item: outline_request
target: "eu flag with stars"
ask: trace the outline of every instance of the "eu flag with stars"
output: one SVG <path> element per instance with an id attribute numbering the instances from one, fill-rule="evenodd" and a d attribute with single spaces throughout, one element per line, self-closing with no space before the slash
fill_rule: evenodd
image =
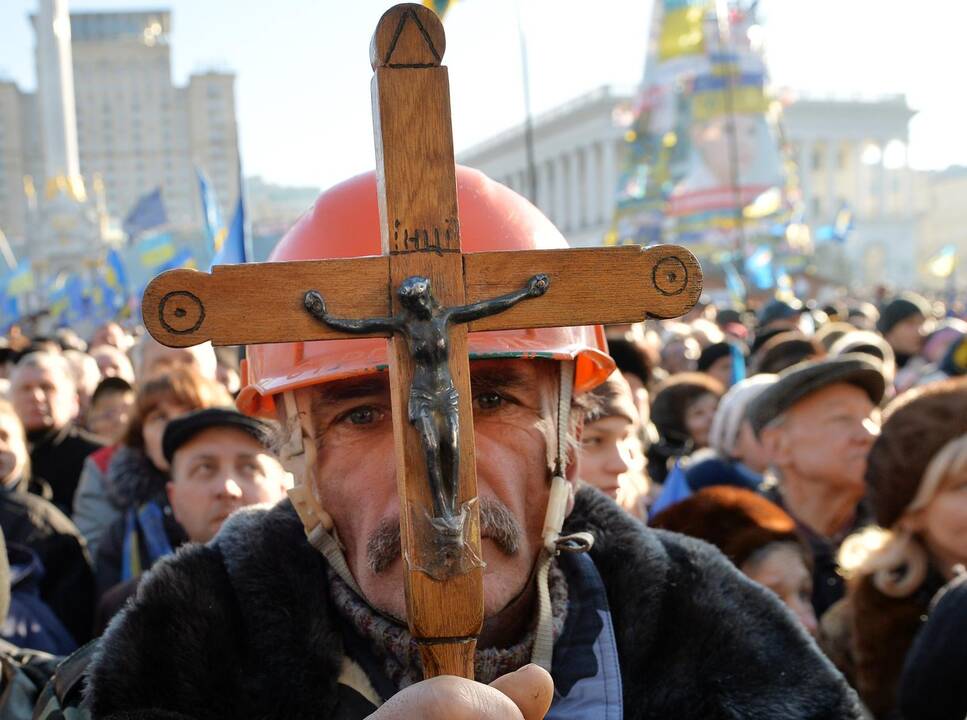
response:
<path id="1" fill-rule="evenodd" d="M 123 221 L 123 229 L 129 239 L 133 239 L 143 232 L 166 224 L 168 220 L 161 194 L 161 187 L 141 197 Z"/>

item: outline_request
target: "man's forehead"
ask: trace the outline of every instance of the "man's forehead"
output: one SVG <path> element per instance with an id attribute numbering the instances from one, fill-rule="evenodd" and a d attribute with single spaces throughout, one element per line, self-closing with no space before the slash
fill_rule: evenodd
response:
<path id="1" fill-rule="evenodd" d="M 545 362 L 533 360 L 509 359 L 474 360 L 470 363 L 471 383 L 476 386 L 488 387 L 495 386 L 525 386 L 534 382 L 541 372 L 545 371 Z M 389 375 L 385 372 L 376 374 L 330 382 L 313 388 L 314 400 L 322 402 L 336 402 L 349 399 L 389 394 Z"/>
<path id="2" fill-rule="evenodd" d="M 832 410 L 848 406 L 853 407 L 860 405 L 871 408 L 876 407 L 865 391 L 858 386 L 845 382 L 837 382 L 818 389 L 803 398 L 792 406 L 793 411 L 799 409 L 808 411 L 816 409 L 821 410 L 825 409 Z"/>
<path id="3" fill-rule="evenodd" d="M 216 426 L 201 430 L 182 445 L 175 453 L 175 457 L 203 454 L 236 455 L 240 454 L 253 455 L 262 453 L 271 454 L 260 441 L 244 430 L 235 427 L 223 426 Z"/>

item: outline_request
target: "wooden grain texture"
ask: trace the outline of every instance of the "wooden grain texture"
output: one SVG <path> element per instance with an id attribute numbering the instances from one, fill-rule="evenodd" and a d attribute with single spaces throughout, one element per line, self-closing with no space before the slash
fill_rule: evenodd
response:
<path id="1" fill-rule="evenodd" d="M 349 259 L 216 266 L 211 273 L 182 269 L 165 272 L 153 279 L 146 288 L 142 302 L 142 312 L 146 329 L 159 342 L 174 347 L 186 347 L 210 340 L 217 345 L 253 344 L 342 338 L 346 337 L 312 318 L 304 309 L 304 293 L 314 288 L 323 294 L 332 314 L 343 317 L 376 317 L 389 315 L 389 258 L 382 256 Z"/>
<path id="2" fill-rule="evenodd" d="M 682 315 L 695 305 L 702 290 L 702 271 L 695 256 L 680 246 L 662 245 L 646 249 L 636 246 L 563 250 L 541 250 L 512 252 L 472 253 L 464 256 L 466 290 L 468 302 L 475 302 L 519 289 L 534 273 L 546 273 L 550 278 L 550 288 L 544 296 L 517 305 L 504 313 L 471 323 L 470 331 L 635 322 L 648 318 L 670 318 Z"/>
<path id="3" fill-rule="evenodd" d="M 372 90 L 378 190 L 383 252 L 390 257 L 389 276 L 394 291 L 408 276 L 428 276 L 436 300 L 446 306 L 463 304 L 465 295 L 461 254 L 447 69 L 438 67 L 442 52 L 442 25 L 433 13 L 419 5 L 399 5 L 387 12 L 380 21 L 371 46 L 375 69 Z M 438 582 L 419 570 L 420 558 L 434 549 L 420 544 L 412 519 L 433 510 L 421 440 L 408 421 L 407 402 L 414 369 L 403 337 L 390 340 L 390 372 L 393 415 L 409 627 L 415 639 L 451 638 L 455 640 L 431 644 L 424 671 L 427 678 L 446 673 L 473 678 L 472 641 L 479 633 L 483 619 L 483 583 L 481 568 Z M 454 326 L 450 335 L 450 371 L 460 399 L 460 502 L 476 498 L 475 467 L 466 326 Z M 470 545 L 480 556 L 479 509 L 474 502 Z M 394 293 L 392 300 L 394 314 L 400 309 Z"/>

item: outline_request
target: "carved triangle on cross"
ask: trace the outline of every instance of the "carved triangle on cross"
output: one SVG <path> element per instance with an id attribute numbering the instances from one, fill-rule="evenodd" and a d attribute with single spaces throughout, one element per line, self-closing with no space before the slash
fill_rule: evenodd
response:
<path id="1" fill-rule="evenodd" d="M 427 27 L 413 10 L 405 10 L 400 16 L 391 36 L 387 36 L 378 30 L 373 39 L 372 62 L 374 68 L 378 66 L 394 68 L 424 68 L 440 66 L 445 48 L 445 36 L 440 32 L 435 32 L 436 27 Z"/>

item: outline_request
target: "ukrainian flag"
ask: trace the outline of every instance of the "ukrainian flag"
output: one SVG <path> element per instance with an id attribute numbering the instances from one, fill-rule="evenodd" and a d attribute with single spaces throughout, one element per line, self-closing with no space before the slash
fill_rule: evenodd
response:
<path id="1" fill-rule="evenodd" d="M 453 6 L 457 4 L 458 0 L 423 0 L 423 5 L 432 10 L 442 19 L 445 15 Z"/>
<path id="2" fill-rule="evenodd" d="M 6 295 L 13 297 L 18 297 L 34 290 L 36 286 L 33 271 L 31 264 L 28 260 L 22 260 L 17 267 L 11 273 L 8 277 L 6 285 Z"/>
<path id="3" fill-rule="evenodd" d="M 142 268 L 153 270 L 167 264 L 177 253 L 171 234 L 164 233 L 146 238 L 139 244 L 138 252 Z"/>

